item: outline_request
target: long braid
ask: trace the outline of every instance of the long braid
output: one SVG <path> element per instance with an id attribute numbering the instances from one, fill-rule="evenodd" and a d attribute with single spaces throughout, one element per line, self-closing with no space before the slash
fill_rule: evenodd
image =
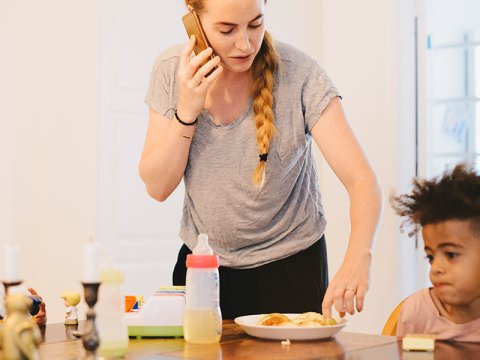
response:
<path id="1" fill-rule="evenodd" d="M 259 152 L 260 160 L 253 173 L 252 180 L 254 184 L 261 187 L 265 180 L 265 168 L 267 157 L 270 147 L 270 142 L 273 136 L 277 131 L 274 124 L 273 104 L 274 102 L 273 90 L 274 84 L 274 75 L 279 63 L 279 58 L 274 45 L 273 40 L 269 33 L 265 32 L 264 39 L 261 48 L 252 65 L 250 72 L 253 82 L 252 97 L 253 95 L 253 107 L 255 115 L 256 135 Z"/>

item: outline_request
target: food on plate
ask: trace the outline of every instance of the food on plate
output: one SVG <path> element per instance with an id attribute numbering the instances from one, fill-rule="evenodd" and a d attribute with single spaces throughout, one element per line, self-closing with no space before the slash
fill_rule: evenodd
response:
<path id="1" fill-rule="evenodd" d="M 280 313 L 271 313 L 263 316 L 259 319 L 259 325 L 270 326 L 277 326 L 294 325 L 291 320 L 287 316 Z"/>
<path id="2" fill-rule="evenodd" d="M 338 323 L 333 318 L 329 319 L 325 318 L 322 314 L 315 312 L 306 312 L 301 314 L 300 314 L 293 319 L 293 320 L 297 325 L 302 326 L 314 326 L 323 325 L 321 326 L 330 325 L 334 325 Z"/>
<path id="3" fill-rule="evenodd" d="M 257 324 L 267 326 L 300 326 L 304 327 L 309 326 L 322 326 L 335 325 L 338 323 L 333 319 L 326 319 L 322 314 L 315 312 L 306 312 L 296 316 L 292 319 L 285 315 L 280 313 L 274 313 L 263 315 L 259 320 Z"/>

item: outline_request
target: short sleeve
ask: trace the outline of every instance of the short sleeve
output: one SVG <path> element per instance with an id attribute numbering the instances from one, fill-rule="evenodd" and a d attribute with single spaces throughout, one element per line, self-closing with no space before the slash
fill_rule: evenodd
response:
<path id="1" fill-rule="evenodd" d="M 152 67 L 149 84 L 145 98 L 145 104 L 160 114 L 164 114 L 170 109 L 176 107 L 178 93 L 176 81 L 176 75 L 178 66 L 180 59 L 179 55 L 180 47 L 173 47 L 160 54 L 155 61 Z"/>
<path id="2" fill-rule="evenodd" d="M 308 132 L 312 130 L 324 110 L 332 99 L 340 95 L 337 89 L 323 68 L 319 66 L 317 62 L 313 61 L 303 86 L 302 91 L 302 109 L 304 114 L 305 122 Z"/>

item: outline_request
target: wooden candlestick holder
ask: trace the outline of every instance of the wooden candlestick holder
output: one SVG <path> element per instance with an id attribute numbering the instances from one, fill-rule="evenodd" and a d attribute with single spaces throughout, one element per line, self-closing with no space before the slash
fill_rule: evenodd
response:
<path id="1" fill-rule="evenodd" d="M 8 294 L 8 289 L 13 286 L 17 286 L 21 284 L 22 284 L 23 281 L 21 280 L 17 280 L 19 281 L 2 281 L 3 285 L 4 285 L 5 293 L 5 298 Z"/>
<path id="2" fill-rule="evenodd" d="M 82 283 L 84 290 L 84 297 L 86 302 L 88 306 L 85 325 L 82 336 L 82 340 L 83 346 L 86 351 L 86 355 L 85 359 L 98 359 L 97 354 L 97 350 L 100 344 L 100 340 L 98 334 L 95 320 L 96 316 L 94 309 L 96 303 L 98 299 L 98 291 L 100 284 L 99 282 L 97 283 Z"/>

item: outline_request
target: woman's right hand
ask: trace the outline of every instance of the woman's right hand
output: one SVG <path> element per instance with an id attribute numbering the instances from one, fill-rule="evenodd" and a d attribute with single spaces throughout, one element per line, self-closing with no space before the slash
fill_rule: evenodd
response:
<path id="1" fill-rule="evenodd" d="M 202 110 L 204 106 L 208 89 L 216 80 L 224 69 L 220 66 L 210 74 L 209 73 L 220 63 L 220 59 L 217 55 L 203 66 L 199 66 L 212 55 L 213 49 L 210 47 L 204 50 L 198 55 L 191 57 L 192 52 L 195 44 L 195 36 L 192 35 L 187 45 L 182 51 L 180 64 L 178 72 L 179 84 L 179 99 L 177 111 L 179 117 L 186 122 L 193 122 Z"/>

